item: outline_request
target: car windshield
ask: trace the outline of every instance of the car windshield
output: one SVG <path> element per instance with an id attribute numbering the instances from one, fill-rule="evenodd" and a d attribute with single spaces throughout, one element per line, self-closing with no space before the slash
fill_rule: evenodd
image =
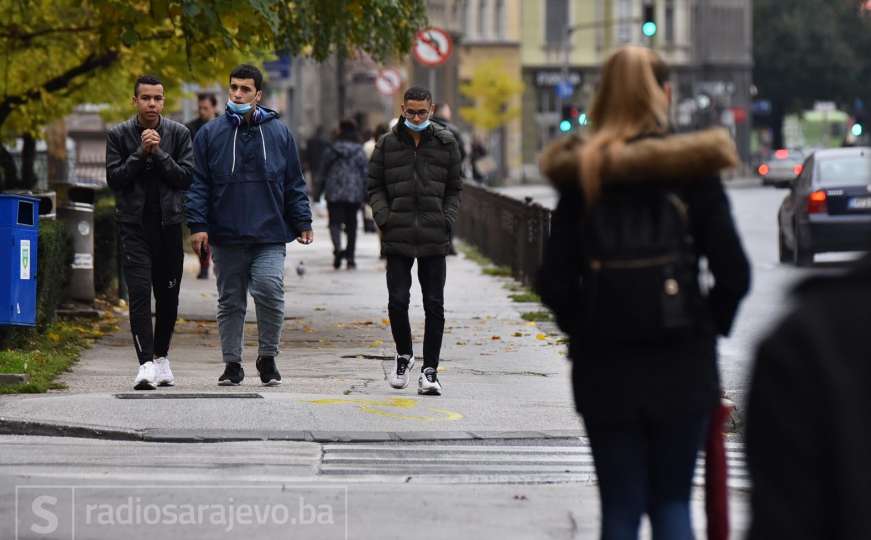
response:
<path id="1" fill-rule="evenodd" d="M 822 160 L 819 163 L 819 173 L 818 180 L 820 185 L 827 186 L 848 186 L 871 185 L 871 155 L 866 156 L 855 156 Z"/>

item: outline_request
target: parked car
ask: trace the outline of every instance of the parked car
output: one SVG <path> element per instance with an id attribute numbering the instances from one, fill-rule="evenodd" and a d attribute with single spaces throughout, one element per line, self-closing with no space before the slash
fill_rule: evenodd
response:
<path id="1" fill-rule="evenodd" d="M 762 163 L 757 169 L 757 174 L 762 180 L 763 185 L 773 185 L 783 181 L 790 181 L 800 174 L 805 155 L 801 150 L 795 149 L 778 149 L 770 159 Z"/>
<path id="2" fill-rule="evenodd" d="M 817 151 L 805 160 L 800 173 L 793 181 L 782 181 L 775 183 L 779 187 L 789 187 L 790 192 L 781 204 L 778 215 L 779 233 L 779 253 L 781 262 L 792 262 L 799 266 L 812 265 L 815 253 L 828 252 L 865 251 L 871 248 L 871 147 L 852 148 L 830 149 Z"/>

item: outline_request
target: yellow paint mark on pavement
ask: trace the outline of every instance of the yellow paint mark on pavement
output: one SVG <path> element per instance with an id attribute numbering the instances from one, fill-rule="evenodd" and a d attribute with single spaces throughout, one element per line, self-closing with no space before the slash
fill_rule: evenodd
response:
<path id="1" fill-rule="evenodd" d="M 420 401 L 410 398 L 392 398 L 384 400 L 360 399 L 325 398 L 325 399 L 310 400 L 309 403 L 321 405 L 351 405 L 366 413 L 391 418 L 428 422 L 433 421 L 454 421 L 463 419 L 463 414 L 448 410 L 436 408 L 424 409 L 421 414 L 409 414 L 404 412 L 418 407 Z"/>

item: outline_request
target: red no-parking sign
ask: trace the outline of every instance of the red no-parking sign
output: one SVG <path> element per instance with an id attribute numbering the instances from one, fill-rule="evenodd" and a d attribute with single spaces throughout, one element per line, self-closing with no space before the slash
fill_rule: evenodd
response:
<path id="1" fill-rule="evenodd" d="M 445 30 L 437 28 L 427 28 L 418 32 L 413 51 L 415 58 L 422 64 L 433 67 L 443 64 L 450 56 L 452 52 L 453 46 L 452 40 Z"/>

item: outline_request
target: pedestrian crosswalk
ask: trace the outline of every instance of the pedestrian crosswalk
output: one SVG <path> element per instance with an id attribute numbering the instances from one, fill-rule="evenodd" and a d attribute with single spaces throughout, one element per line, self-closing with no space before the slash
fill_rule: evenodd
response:
<path id="1" fill-rule="evenodd" d="M 448 483 L 471 482 L 493 483 L 526 482 L 582 482 L 592 484 L 596 482 L 593 460 L 588 441 L 582 437 L 549 445 L 536 440 L 536 444 L 513 443 L 509 445 L 497 444 L 380 443 L 374 444 L 325 444 L 318 472 L 322 475 L 354 477 L 401 478 L 408 482 L 419 480 Z M 749 489 L 749 482 L 743 454 L 743 446 L 739 443 L 727 443 L 727 460 L 729 468 L 728 485 L 734 489 Z M 697 465 L 695 484 L 702 485 L 704 481 L 704 459 L 702 455 Z"/>

